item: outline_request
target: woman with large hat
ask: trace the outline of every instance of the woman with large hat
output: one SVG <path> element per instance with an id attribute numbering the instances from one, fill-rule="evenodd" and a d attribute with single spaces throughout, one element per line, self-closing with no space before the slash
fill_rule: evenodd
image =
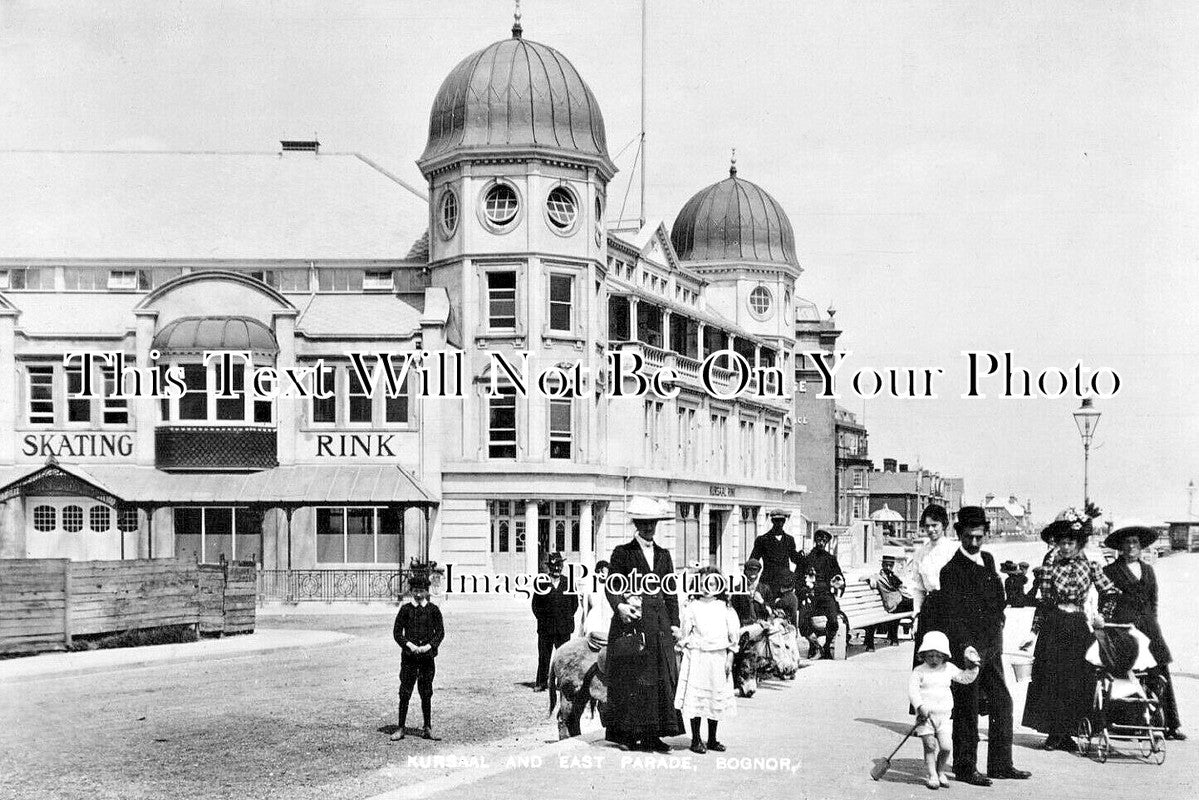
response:
<path id="1" fill-rule="evenodd" d="M 681 735 L 684 731 L 682 717 L 674 705 L 679 674 L 674 635 L 680 624 L 678 596 L 675 592 L 662 589 L 659 581 L 674 572 L 670 552 L 654 543 L 657 522 L 674 518 L 673 510 L 663 502 L 647 497 L 633 497 L 626 506 L 626 514 L 637 530 L 632 540 L 615 548 L 609 559 L 610 571 L 605 591 L 613 612 L 608 638 L 607 668 L 609 709 L 605 738 L 628 750 L 669 752 L 671 748 L 661 737 Z M 629 579 L 635 575 L 642 579 L 651 574 L 657 576 L 658 586 L 631 586 Z"/>
<path id="2" fill-rule="evenodd" d="M 1114 622 L 1132 624 L 1149 639 L 1149 652 L 1157 664 L 1150 672 L 1157 682 L 1157 692 L 1162 704 L 1167 738 L 1182 740 L 1186 738 L 1182 731 L 1174 692 L 1168 666 L 1172 659 L 1158 621 L 1158 585 L 1153 567 L 1141 560 L 1141 552 L 1157 540 L 1158 532 L 1145 524 L 1130 520 L 1116 527 L 1104 542 L 1105 547 L 1118 551 L 1119 557 L 1104 568 L 1104 573 L 1122 593 L 1115 602 Z"/>
<path id="3" fill-rule="evenodd" d="M 1119 590 L 1097 564 L 1082 553 L 1092 530 L 1090 518 L 1075 509 L 1068 509 L 1041 532 L 1041 539 L 1055 547 L 1047 556 L 1037 579 L 1039 602 L 1033 618 L 1032 631 L 1036 639 L 1031 681 L 1026 698 L 1023 725 L 1047 734 L 1044 750 L 1077 751 L 1073 737 L 1082 718 L 1091 710 L 1096 681 L 1094 672 L 1085 655 L 1095 639 L 1084 609 L 1089 592 L 1093 587 L 1099 593 L 1101 609 L 1109 612 Z"/>

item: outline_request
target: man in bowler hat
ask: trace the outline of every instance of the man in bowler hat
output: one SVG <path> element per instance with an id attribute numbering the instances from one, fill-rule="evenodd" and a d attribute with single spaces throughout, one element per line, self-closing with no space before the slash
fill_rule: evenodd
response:
<path id="1" fill-rule="evenodd" d="M 559 552 L 549 553 L 546 562 L 546 577 L 539 581 L 542 589 L 548 583 L 548 592 L 535 591 L 532 598 L 532 609 L 537 622 L 538 646 L 538 663 L 534 691 L 546 691 L 550 660 L 554 649 L 567 642 L 574 631 L 574 618 L 579 602 L 578 594 L 574 593 L 563 573 L 564 558 Z"/>
<path id="2" fill-rule="evenodd" d="M 965 667 L 964 650 L 974 647 L 980 656 L 979 675 L 973 684 L 953 684 L 953 763 L 955 780 L 978 786 L 990 786 L 993 779 L 1022 779 L 1030 777 L 1029 772 L 1015 768 L 1012 763 L 1013 707 L 1001 660 L 1006 596 L 992 555 L 980 548 L 989 528 L 984 508 L 977 506 L 965 506 L 960 509 L 955 527 L 961 546 L 940 571 L 940 590 L 945 612 L 942 621 L 950 640 L 953 660 L 960 667 Z M 977 770 L 979 701 L 980 690 L 989 700 L 987 775 Z"/>
<path id="3" fill-rule="evenodd" d="M 774 508 L 768 514 L 772 526 L 771 530 L 756 538 L 749 559 L 761 561 L 762 567 L 761 581 L 779 592 L 774 604 L 786 613 L 786 617 L 793 625 L 797 624 L 798 604 L 794 576 L 801 576 L 806 572 L 803 555 L 797 548 L 794 538 L 784 530 L 784 525 L 791 512 L 781 508 Z M 793 577 L 792 564 L 797 568 Z"/>

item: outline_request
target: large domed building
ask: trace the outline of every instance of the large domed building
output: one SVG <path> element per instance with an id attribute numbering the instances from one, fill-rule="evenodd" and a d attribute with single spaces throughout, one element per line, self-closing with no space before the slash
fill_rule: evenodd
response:
<path id="1" fill-rule="evenodd" d="M 700 191 L 681 210 L 672 230 L 655 220 L 631 229 L 605 223 L 613 165 L 599 101 L 571 61 L 555 48 L 528 40 L 518 21 L 510 34 L 459 61 L 432 96 L 426 145 L 416 161 L 426 185 L 416 189 L 361 154 L 321 152 L 319 141 L 282 141 L 280 153 L 2 153 L 12 235 L 0 244 L 0 367 L 20 376 L 0 400 L 0 557 L 251 559 L 261 566 L 260 596 L 326 600 L 391 595 L 396 573 L 414 558 L 454 565 L 454 576 L 533 574 L 551 551 L 589 567 L 630 536 L 625 504 L 636 494 L 656 497 L 676 510 L 657 537 L 679 565 L 702 561 L 732 572 L 746 558 L 772 507 L 791 509 L 790 530 L 804 534 L 796 445 L 807 423 L 793 401 L 798 350 L 794 289 L 801 272 L 788 215 L 766 190 L 735 174 Z M 82 376 L 54 354 L 98 347 L 125 352 L 138 369 L 179 365 L 187 390 L 174 399 L 67 398 Z M 387 358 L 446 350 L 462 359 L 429 360 L 427 375 L 411 374 L 396 397 L 370 392 L 349 353 Z M 262 400 L 247 391 L 262 366 L 309 376 L 312 395 Z M 201 360 L 205 352 L 230 348 L 251 353 L 232 375 L 234 395 L 218 394 L 217 365 Z M 98 371 L 95 381 L 109 391 L 112 375 Z M 664 377 L 658 393 L 638 381 Z"/>

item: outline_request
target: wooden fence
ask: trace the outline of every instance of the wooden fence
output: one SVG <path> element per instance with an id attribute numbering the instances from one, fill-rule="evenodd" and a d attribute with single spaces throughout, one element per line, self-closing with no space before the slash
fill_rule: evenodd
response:
<path id="1" fill-rule="evenodd" d="M 255 579 L 253 566 L 236 564 L 201 565 L 185 560 L 72 561 L 63 559 L 0 560 L 0 653 L 31 652 L 67 649 L 75 637 L 169 626 L 192 625 L 205 634 L 238 633 L 254 630 Z"/>

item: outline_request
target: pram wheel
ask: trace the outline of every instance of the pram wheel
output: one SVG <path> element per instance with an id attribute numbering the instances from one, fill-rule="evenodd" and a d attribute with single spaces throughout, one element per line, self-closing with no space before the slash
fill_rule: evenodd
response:
<path id="1" fill-rule="evenodd" d="M 1163 764 L 1165 760 L 1165 739 L 1163 734 L 1158 731 L 1151 731 L 1150 753 L 1147 759 L 1152 763 L 1159 766 Z"/>
<path id="2" fill-rule="evenodd" d="M 1083 717 L 1079 724 L 1077 736 L 1080 755 L 1085 756 L 1089 754 L 1091 748 L 1093 735 L 1092 723 L 1089 717 Z"/>
<path id="3" fill-rule="evenodd" d="M 1095 755 L 1099 763 L 1106 763 L 1110 750 L 1110 740 L 1106 730 L 1101 730 L 1096 742 Z"/>

